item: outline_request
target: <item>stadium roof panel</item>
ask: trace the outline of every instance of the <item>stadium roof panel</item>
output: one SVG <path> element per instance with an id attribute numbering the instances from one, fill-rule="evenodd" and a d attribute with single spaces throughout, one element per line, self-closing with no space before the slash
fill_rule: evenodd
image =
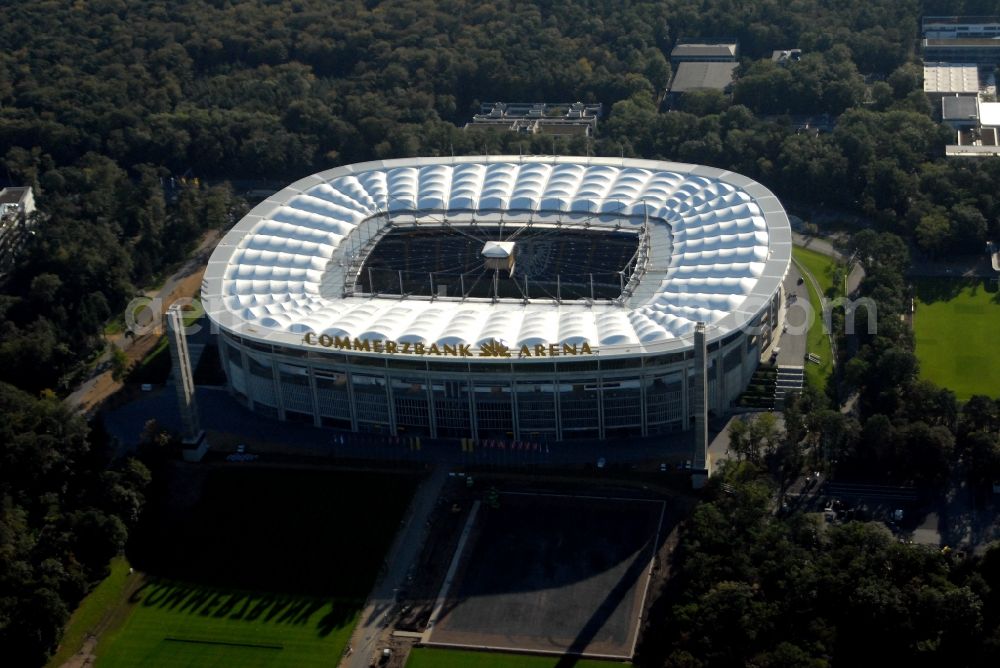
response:
<path id="1" fill-rule="evenodd" d="M 778 200 L 763 186 L 738 174 L 696 165 L 612 158 L 498 156 L 494 157 L 419 158 L 349 165 L 302 178 L 257 206 L 226 235 L 212 256 L 203 283 L 203 296 L 211 319 L 233 333 L 288 346 L 303 346 L 303 334 L 477 345 L 495 339 L 513 345 L 572 342 L 586 343 L 606 355 L 664 352 L 688 346 L 696 320 L 709 323 L 711 340 L 736 330 L 773 298 L 790 263 L 791 241 L 787 218 Z M 511 229 L 533 226 L 609 232 L 626 229 L 645 234 L 644 258 L 620 299 L 463 299 L 432 291 L 420 296 L 360 294 L 352 288 L 370 251 L 388 231 L 409 226 L 448 226 L 456 231 L 486 224 Z"/>

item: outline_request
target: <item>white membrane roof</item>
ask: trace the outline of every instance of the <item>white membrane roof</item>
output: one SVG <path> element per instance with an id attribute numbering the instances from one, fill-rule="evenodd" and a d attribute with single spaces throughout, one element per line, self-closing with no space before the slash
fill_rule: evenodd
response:
<path id="1" fill-rule="evenodd" d="M 721 338 L 745 325 L 764 310 L 779 288 L 791 259 L 791 232 L 783 207 L 769 190 L 740 174 L 692 164 L 609 158 L 491 156 L 487 157 L 415 158 L 349 165 L 309 176 L 272 195 L 239 221 L 214 250 L 203 281 L 202 294 L 209 317 L 227 332 L 279 345 L 318 350 L 303 339 L 308 334 L 366 340 L 479 346 L 495 340 L 510 346 L 588 343 L 599 356 L 661 353 L 690 347 L 696 321 L 709 324 L 709 341 Z M 344 290 L 361 250 L 390 221 L 395 226 L 440 226 L 444 218 L 457 227 L 474 221 L 513 229 L 522 225 L 562 225 L 595 229 L 647 231 L 648 255 L 640 259 L 642 277 L 620 301 L 501 300 L 358 295 Z"/>

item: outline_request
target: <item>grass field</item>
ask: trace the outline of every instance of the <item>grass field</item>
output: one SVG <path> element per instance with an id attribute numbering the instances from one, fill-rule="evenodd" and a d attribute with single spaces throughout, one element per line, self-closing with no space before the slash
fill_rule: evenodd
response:
<path id="1" fill-rule="evenodd" d="M 113 609 L 122 600 L 130 581 L 128 561 L 121 557 L 111 560 L 109 577 L 103 581 L 84 599 L 73 613 L 67 625 L 58 650 L 47 664 L 48 668 L 56 668 L 64 663 L 73 655 L 80 650 L 89 634 L 99 631 Z"/>
<path id="2" fill-rule="evenodd" d="M 167 581 L 153 581 L 136 593 L 134 608 L 122 627 L 102 640 L 97 650 L 99 668 L 142 666 L 332 666 L 331 658 L 341 656 L 348 641 L 361 604 L 360 600 L 333 600 L 304 596 L 285 596 L 179 584 Z"/>
<path id="3" fill-rule="evenodd" d="M 572 665 L 578 668 L 607 668 L 632 665 L 626 663 L 589 660 L 580 660 L 567 664 L 563 658 L 558 656 L 535 656 L 499 653 L 428 648 L 416 648 L 411 652 L 405 668 L 553 668 L 559 665 Z"/>
<path id="4" fill-rule="evenodd" d="M 97 666 L 306 666 L 335 664 L 347 643 L 361 605 L 374 580 L 416 484 L 415 477 L 374 473 L 241 469 L 221 469 L 207 472 L 198 502 L 186 510 L 154 505 L 146 522 L 138 528 L 131 548 L 134 565 L 148 574 L 148 581 L 133 597 L 117 625 L 102 637 L 97 649 Z M 198 483 L 182 480 L 161 493 L 161 499 L 182 496 Z"/>
<path id="5" fill-rule="evenodd" d="M 812 274 L 819 284 L 824 296 L 836 296 L 843 293 L 843 285 L 838 285 L 834 291 L 834 275 L 837 262 L 828 256 L 806 248 L 798 247 L 793 247 L 793 256 L 804 268 Z"/>
<path id="6" fill-rule="evenodd" d="M 811 281 L 806 280 L 810 303 L 815 316 L 808 333 L 807 344 L 808 352 L 818 355 L 822 360 L 821 364 L 805 363 L 805 371 L 808 382 L 821 390 L 825 389 L 826 383 L 833 369 L 832 352 L 827 334 L 824 330 L 822 319 L 822 302 L 821 297 L 842 294 L 842 287 L 834 285 L 834 273 L 837 263 L 831 258 L 815 251 L 793 246 L 793 257 L 800 267 L 811 274 L 819 285 L 823 295 L 818 294 Z"/>
<path id="7" fill-rule="evenodd" d="M 975 394 L 983 394 L 994 397 L 1000 396 L 1000 346 L 997 342 L 997 334 L 1000 330 L 1000 297 L 995 289 L 987 289 L 983 281 L 942 278 L 925 278 L 916 282 L 917 303 L 913 323 L 916 345 L 916 353 L 921 364 L 921 376 L 955 392 L 959 400 L 965 400 Z"/>

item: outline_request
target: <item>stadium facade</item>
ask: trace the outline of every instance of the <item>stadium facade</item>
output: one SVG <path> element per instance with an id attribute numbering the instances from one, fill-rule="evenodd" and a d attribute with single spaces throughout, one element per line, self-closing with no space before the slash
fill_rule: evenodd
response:
<path id="1" fill-rule="evenodd" d="M 210 259 L 201 290 L 207 313 L 219 332 L 220 352 L 230 391 L 251 409 L 276 418 L 357 431 L 442 438 L 554 440 L 643 436 L 693 427 L 694 337 L 696 322 L 707 323 L 709 410 L 725 414 L 745 387 L 782 321 L 782 282 L 792 258 L 788 218 L 776 197 L 759 183 L 735 173 L 689 164 L 606 158 L 491 156 L 405 159 L 343 166 L 299 180 L 258 205 L 227 234 Z"/>

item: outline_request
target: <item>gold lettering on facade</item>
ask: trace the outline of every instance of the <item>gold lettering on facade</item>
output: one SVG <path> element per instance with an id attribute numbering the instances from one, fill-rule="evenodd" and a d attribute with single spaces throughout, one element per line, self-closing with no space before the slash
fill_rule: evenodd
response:
<path id="1" fill-rule="evenodd" d="M 510 347 L 503 343 L 494 339 L 483 343 L 475 353 L 470 344 L 431 344 L 403 342 L 386 339 L 365 339 L 306 332 L 301 339 L 303 344 L 350 351 L 371 352 L 381 354 L 428 355 L 458 357 L 476 357 L 508 358 L 512 356 Z M 550 344 L 521 345 L 516 355 L 521 358 L 551 357 L 571 355 L 590 355 L 595 354 L 589 344 L 549 343 Z"/>
<path id="2" fill-rule="evenodd" d="M 481 357 L 511 357 L 509 347 L 494 339 L 482 344 L 479 355 Z"/>

